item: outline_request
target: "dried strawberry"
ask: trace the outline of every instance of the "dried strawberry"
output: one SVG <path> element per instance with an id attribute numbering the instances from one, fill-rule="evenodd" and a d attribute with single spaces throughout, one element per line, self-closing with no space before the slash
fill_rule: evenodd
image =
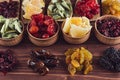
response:
<path id="1" fill-rule="evenodd" d="M 47 19 L 49 20 L 45 20 L 44 23 L 45 25 L 49 26 L 50 25 L 54 25 L 54 20 L 52 19 Z"/>
<path id="2" fill-rule="evenodd" d="M 31 26 L 29 30 L 31 34 L 32 33 L 33 34 L 38 32 L 39 30 L 40 29 L 36 26 Z"/>
<path id="3" fill-rule="evenodd" d="M 81 16 L 85 16 L 89 18 L 89 19 L 93 18 L 93 15 L 95 15 L 99 13 L 100 11 L 99 10 L 99 6 L 96 2 L 96 0 L 80 0 L 82 1 L 78 1 L 75 7 L 75 11 L 74 11 L 76 15 Z M 89 14 L 88 15 L 88 13 L 89 13 Z"/>
<path id="4" fill-rule="evenodd" d="M 49 34 L 44 34 L 43 33 L 42 38 L 49 38 L 50 37 Z"/>
<path id="5" fill-rule="evenodd" d="M 32 21 L 31 19 L 30 26 L 36 26 L 36 23 L 34 19 Z"/>
<path id="6" fill-rule="evenodd" d="M 47 33 L 51 36 L 54 35 L 55 31 L 54 33 L 54 26 L 53 25 L 49 25 L 47 29 Z"/>

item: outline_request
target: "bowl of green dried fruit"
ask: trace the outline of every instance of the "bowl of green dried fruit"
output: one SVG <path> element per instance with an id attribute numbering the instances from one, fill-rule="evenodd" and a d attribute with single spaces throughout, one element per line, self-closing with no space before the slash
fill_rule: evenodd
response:
<path id="1" fill-rule="evenodd" d="M 57 21 L 63 21 L 67 18 L 72 17 L 73 13 L 73 11 L 72 4 L 70 0 L 51 0 L 51 2 L 50 2 L 47 10 L 47 14 L 52 17 Z"/>
<path id="2" fill-rule="evenodd" d="M 6 18 L 0 15 L 0 45 L 5 46 L 12 46 L 16 45 L 21 42 L 21 41 L 23 37 L 24 28 L 22 22 L 17 18 Z"/>

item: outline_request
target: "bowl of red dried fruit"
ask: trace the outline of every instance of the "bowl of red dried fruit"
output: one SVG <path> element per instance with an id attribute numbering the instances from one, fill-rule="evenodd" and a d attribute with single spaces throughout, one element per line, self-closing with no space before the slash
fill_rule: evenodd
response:
<path id="1" fill-rule="evenodd" d="M 120 18 L 110 15 L 106 15 L 104 16 L 103 16 L 97 19 L 95 23 L 95 34 L 98 40 L 103 43 L 106 44 L 112 45 L 119 44 L 120 42 Z"/>
<path id="2" fill-rule="evenodd" d="M 38 14 L 32 15 L 32 19 L 28 25 L 27 30 L 29 37 L 30 41 L 34 44 L 38 46 L 49 46 L 53 44 L 57 41 L 58 37 L 59 30 L 59 26 L 57 22 L 51 17 L 43 14 L 42 13 Z"/>
<path id="3" fill-rule="evenodd" d="M 73 16 L 84 16 L 88 18 L 92 21 L 96 20 L 99 16 L 100 18 L 100 5 L 98 4 L 98 0 L 77 0 L 75 5 L 74 10 L 75 15 Z"/>

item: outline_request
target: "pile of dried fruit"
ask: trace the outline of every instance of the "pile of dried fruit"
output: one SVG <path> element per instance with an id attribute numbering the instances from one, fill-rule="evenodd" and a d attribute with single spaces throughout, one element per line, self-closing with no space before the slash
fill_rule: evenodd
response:
<path id="1" fill-rule="evenodd" d="M 117 50 L 113 47 L 111 47 L 105 50 L 103 55 L 100 59 L 99 62 L 102 67 L 108 70 L 115 72 L 120 72 L 120 50 Z"/>
<path id="2" fill-rule="evenodd" d="M 86 49 L 82 47 L 79 49 L 80 48 L 73 49 L 69 49 L 65 52 L 66 58 L 66 63 L 68 66 L 68 71 L 69 71 L 71 75 L 73 75 L 78 71 L 83 71 L 84 74 L 89 74 L 87 73 L 93 70 L 93 66 L 91 65 L 93 56 L 92 56 L 91 52 L 90 52 Z"/>
<path id="3" fill-rule="evenodd" d="M 39 50 L 36 50 L 31 52 L 31 59 L 27 61 L 29 62 L 27 63 L 29 66 L 30 67 L 36 72 L 37 72 L 41 75 L 46 75 L 49 71 L 49 69 L 56 67 L 59 63 L 59 59 L 54 55 L 52 55 L 47 51 L 43 49 Z"/>
<path id="4" fill-rule="evenodd" d="M 63 32 L 70 35 L 71 37 L 76 38 L 80 38 L 84 36 L 91 30 L 92 26 L 91 27 L 90 22 L 88 18 L 84 17 L 70 17 L 72 18 L 67 18 L 64 25 L 63 30 Z"/>
<path id="5" fill-rule="evenodd" d="M 109 18 L 105 18 L 107 19 L 98 20 L 97 23 L 97 28 L 100 33 L 108 37 L 116 37 L 120 36 L 120 20 L 119 19 Z"/>
<path id="6" fill-rule="evenodd" d="M 12 17 L 18 17 L 19 3 L 20 2 L 16 1 L 9 0 L 10 2 L 5 1 L 1 2 L 0 3 L 0 15 L 1 15 L 8 18 L 9 16 L 9 18 Z"/>
<path id="7" fill-rule="evenodd" d="M 76 3 L 75 10 L 76 11 L 74 11 L 77 16 L 85 16 L 90 19 L 92 19 L 94 16 L 95 15 L 99 14 L 100 11 L 99 6 L 96 1 L 98 0 L 80 0 Z"/>
<path id="8" fill-rule="evenodd" d="M 26 19 L 31 19 L 31 16 L 35 14 L 39 14 L 39 13 L 43 12 L 43 9 L 45 6 L 44 0 L 23 0 L 22 4 L 22 8 L 24 12 L 23 18 L 24 17 Z"/>
<path id="9" fill-rule="evenodd" d="M 34 37 L 39 38 L 48 38 L 54 35 L 57 31 L 57 27 L 58 27 L 56 23 L 52 17 L 42 14 L 34 14 L 36 15 L 32 15 L 32 19 L 29 26 L 29 31 Z"/>
<path id="10" fill-rule="evenodd" d="M 17 61 L 13 55 L 13 52 L 11 50 L 8 50 L 4 51 L 0 51 L 0 71 L 4 73 L 5 76 L 6 74 L 6 73 L 13 70 L 16 66 L 18 61 Z"/>
<path id="11" fill-rule="evenodd" d="M 103 0 L 102 3 L 102 13 L 103 15 L 108 14 L 110 14 L 120 17 L 120 1 L 118 0 Z"/>
<path id="12" fill-rule="evenodd" d="M 0 27 L 1 25 L 0 30 L 0 37 L 4 39 L 9 39 L 17 37 L 18 35 L 22 33 L 22 29 L 23 29 L 21 24 L 19 20 L 17 19 L 19 18 L 11 18 L 7 19 L 9 18 L 4 18 L 4 17 L 0 15 Z"/>
<path id="13" fill-rule="evenodd" d="M 55 20 L 62 19 L 64 19 L 68 17 L 72 16 L 72 10 L 73 12 L 72 7 L 72 5 L 69 0 L 51 0 L 51 2 L 49 6 L 48 7 L 48 15 L 52 16 Z"/>

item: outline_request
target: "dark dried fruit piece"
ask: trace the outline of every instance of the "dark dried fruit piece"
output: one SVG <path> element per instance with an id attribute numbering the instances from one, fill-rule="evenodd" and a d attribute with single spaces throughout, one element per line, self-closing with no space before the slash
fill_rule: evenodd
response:
<path id="1" fill-rule="evenodd" d="M 7 50 L 5 51 L 0 51 L 0 71 L 4 73 L 4 76 L 7 72 L 11 71 L 16 67 L 17 63 L 18 62 L 12 54 L 13 52 L 11 50 Z"/>
<path id="2" fill-rule="evenodd" d="M 31 57 L 30 61 L 29 59 L 27 63 L 29 67 L 31 67 L 34 71 L 39 73 L 40 75 L 44 75 L 48 73 L 49 72 L 49 68 L 53 68 L 57 66 L 59 64 L 59 60 L 56 56 L 52 55 L 50 55 L 50 53 L 46 50 L 42 49 L 40 50 L 32 50 L 31 53 Z"/>
<path id="3" fill-rule="evenodd" d="M 109 48 L 104 51 L 104 55 L 100 58 L 99 62 L 102 67 L 108 70 L 116 72 L 120 72 L 120 55 L 119 50 L 117 50 L 113 47 L 111 47 Z"/>

